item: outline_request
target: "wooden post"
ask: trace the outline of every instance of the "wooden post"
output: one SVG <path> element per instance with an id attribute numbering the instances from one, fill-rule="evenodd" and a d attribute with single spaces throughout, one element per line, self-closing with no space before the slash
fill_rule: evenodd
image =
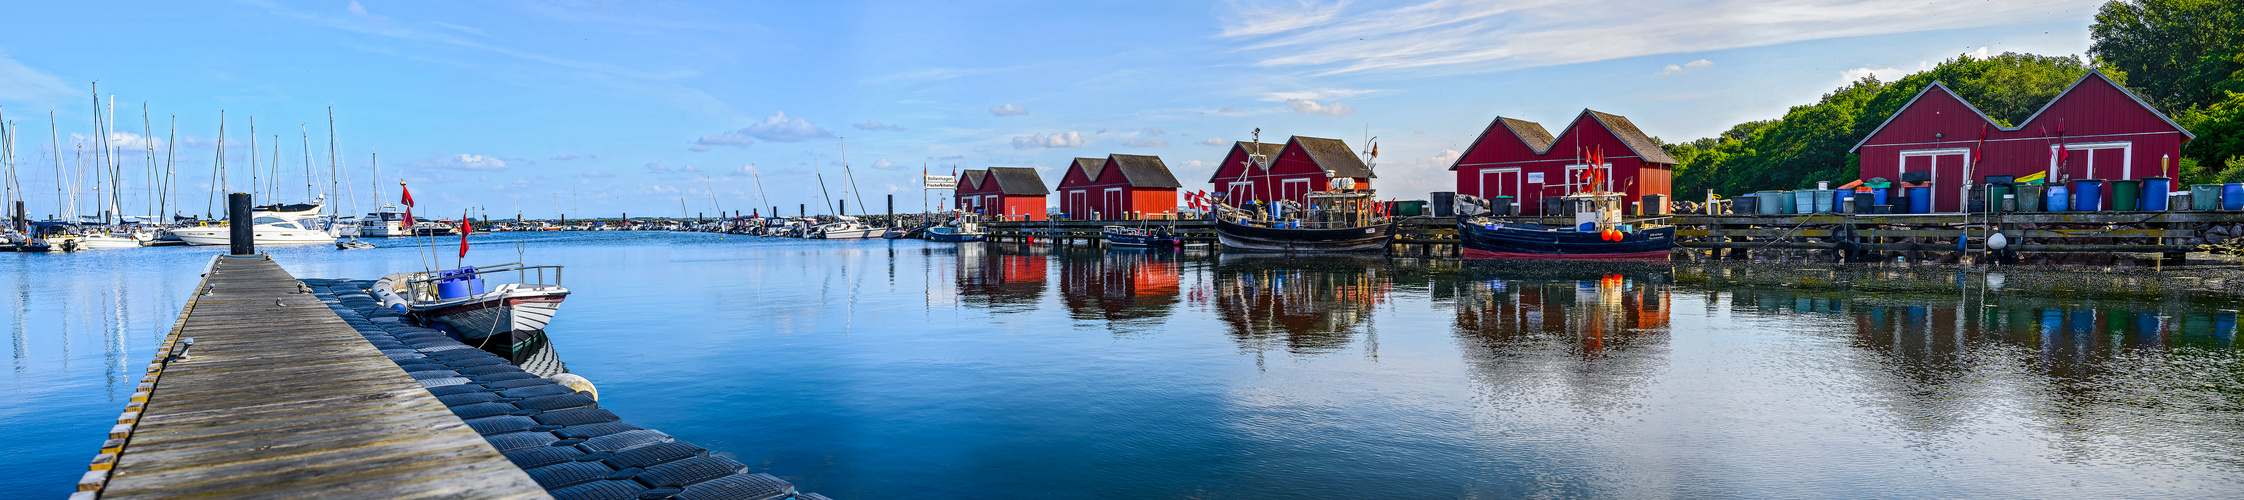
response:
<path id="1" fill-rule="evenodd" d="M 230 255 L 241 256 L 254 255 L 255 253 L 251 195 L 246 193 L 228 193 L 228 206 L 230 245 Z"/>

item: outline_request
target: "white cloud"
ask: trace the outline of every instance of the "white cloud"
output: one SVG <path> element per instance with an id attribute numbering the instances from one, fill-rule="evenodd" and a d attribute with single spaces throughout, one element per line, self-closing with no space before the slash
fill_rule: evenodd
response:
<path id="1" fill-rule="evenodd" d="M 1671 75 L 1681 73 L 1689 70 L 1713 66 L 1713 62 L 1707 59 L 1702 58 L 1679 65 L 1675 64 L 1666 65 L 1663 70 L 1657 75 Z"/>
<path id="2" fill-rule="evenodd" d="M 1076 131 L 1069 131 L 1047 135 L 1039 133 L 1031 136 L 1017 137 L 1012 138 L 1013 146 L 1018 149 L 1051 148 L 1081 148 L 1084 143 L 1081 132 Z"/>
<path id="3" fill-rule="evenodd" d="M 992 107 L 988 110 L 994 115 L 1001 116 L 1009 116 L 1024 115 L 1029 112 L 1023 107 L 1010 103 L 1006 103 L 1001 105 Z"/>
<path id="4" fill-rule="evenodd" d="M 1212 136 L 1208 138 L 1200 141 L 1196 141 L 1195 144 L 1211 146 L 1223 146 L 1227 145 L 1225 140 L 1219 137 Z"/>
<path id="5" fill-rule="evenodd" d="M 1840 72 L 1840 75 L 1845 82 L 1855 82 L 1867 77 L 1875 77 L 1882 82 L 1892 82 L 1910 73 L 1910 71 L 1888 66 L 1884 68 L 1861 67 Z"/>
<path id="6" fill-rule="evenodd" d="M 567 153 L 561 153 L 556 155 L 551 158 L 553 160 L 565 161 L 578 159 L 579 157 L 575 155 Z"/>
<path id="7" fill-rule="evenodd" d="M 875 162 L 869 166 L 874 169 L 885 170 L 897 170 L 900 166 L 886 159 L 875 160 Z"/>
<path id="8" fill-rule="evenodd" d="M 2102 0 L 2057 0 L 2046 2 L 1927 2 L 1907 0 L 1701 0 L 1679 5 L 1671 0 L 1616 0 L 1590 5 L 1578 0 L 1523 0 L 1508 2 L 1428 0 L 1403 6 L 1364 6 L 1347 2 L 1233 3 L 1218 8 L 1218 23 L 1226 27 L 1220 36 L 1238 41 L 1263 67 L 1295 67 L 1322 74 L 1417 69 L 1441 72 L 1467 72 L 1576 63 L 1661 54 L 1690 53 L 1846 37 L 2074 20 L 2084 12 L 2093 12 Z"/>
<path id="9" fill-rule="evenodd" d="M 645 164 L 646 169 L 652 172 L 664 173 L 673 172 L 672 168 L 661 162 L 658 161 Z"/>
<path id="10" fill-rule="evenodd" d="M 386 16 L 375 15 L 370 13 L 362 4 L 355 0 L 353 0 L 346 5 L 345 10 L 352 15 L 359 18 L 379 22 L 383 22 L 387 20 Z"/>
<path id="11" fill-rule="evenodd" d="M 778 142 L 795 142 L 834 137 L 831 133 L 802 118 L 788 118 L 783 111 L 779 111 L 767 118 L 738 131 L 755 138 Z"/>
<path id="12" fill-rule="evenodd" d="M 1461 155 L 1461 151 L 1450 149 L 1445 149 L 1432 157 L 1431 160 L 1433 164 L 1445 166 L 1455 163 Z"/>
<path id="13" fill-rule="evenodd" d="M 1318 114 L 1334 116 L 1344 116 L 1354 113 L 1354 108 L 1337 102 L 1327 105 L 1310 100 L 1302 99 L 1293 99 L 1286 101 L 1289 108 L 1297 113 L 1308 114 Z"/>
<path id="14" fill-rule="evenodd" d="M 678 169 L 678 172 L 690 173 L 699 172 L 701 171 L 692 165 L 686 165 Z"/>
<path id="15" fill-rule="evenodd" d="M 476 171 L 496 171 L 505 170 L 508 165 L 506 159 L 482 155 L 470 154 L 458 154 L 448 155 L 436 154 L 428 157 L 412 160 L 404 163 L 404 167 L 411 169 L 439 168 L 446 169 Z"/>
<path id="16" fill-rule="evenodd" d="M 1328 100 L 1343 99 L 1375 92 L 1370 90 L 1321 88 L 1308 90 L 1284 92 L 1274 92 L 1266 94 L 1264 100 L 1278 102 L 1285 102 L 1295 100 Z"/>
<path id="17" fill-rule="evenodd" d="M 1124 142 L 1123 145 L 1127 147 L 1142 148 L 1166 148 L 1169 144 L 1165 139 L 1158 137 L 1144 137 L 1137 139 Z"/>
<path id="18" fill-rule="evenodd" d="M 852 124 L 852 127 L 862 130 L 885 131 L 901 131 L 906 129 L 899 125 L 884 124 L 875 119 L 864 123 Z"/>
<path id="19" fill-rule="evenodd" d="M 616 177 L 612 174 L 601 171 L 587 171 L 580 173 L 580 176 L 587 178 L 609 178 Z"/>

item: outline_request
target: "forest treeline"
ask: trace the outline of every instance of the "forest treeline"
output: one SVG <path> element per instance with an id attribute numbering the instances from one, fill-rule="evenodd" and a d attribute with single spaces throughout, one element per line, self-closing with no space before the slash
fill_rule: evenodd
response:
<path id="1" fill-rule="evenodd" d="M 1817 103 L 1793 107 L 1782 118 L 1742 123 L 1715 137 L 1664 145 L 1677 160 L 1674 193 L 1688 200 L 1710 188 L 1721 194 L 1810 187 L 1817 181 L 1843 182 L 1855 178 L 1859 159 L 1847 151 L 1926 86 L 1940 81 L 2006 127 L 2025 119 L 2087 72 L 2098 69 L 2126 86 L 2197 135 L 2184 149 L 2179 171 L 2184 183 L 2244 182 L 2244 0 L 2139 0 L 2110 2 L 2101 7 L 2091 27 L 2092 45 L 2084 56 L 2051 56 L 2011 53 L 1982 58 L 1963 55 L 1888 83 L 1868 76 L 1824 95 Z"/>

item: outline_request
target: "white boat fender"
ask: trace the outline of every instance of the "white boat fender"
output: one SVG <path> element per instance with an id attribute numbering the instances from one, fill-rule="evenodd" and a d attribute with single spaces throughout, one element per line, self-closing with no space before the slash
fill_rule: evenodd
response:
<path id="1" fill-rule="evenodd" d="M 2002 232 L 1997 232 L 1987 237 L 1985 244 L 1988 249 L 1995 250 L 2001 250 L 2007 247 L 2007 238 Z"/>
<path id="2" fill-rule="evenodd" d="M 596 402 L 599 396 L 596 388 L 587 378 L 571 373 L 561 373 L 546 378 L 576 391 L 587 393 Z"/>

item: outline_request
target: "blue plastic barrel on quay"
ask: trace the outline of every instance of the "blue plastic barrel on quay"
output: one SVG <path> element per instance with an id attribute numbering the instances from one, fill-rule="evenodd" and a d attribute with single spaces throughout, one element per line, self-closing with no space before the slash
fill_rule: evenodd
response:
<path id="1" fill-rule="evenodd" d="M 2244 210 L 2244 183 L 2229 183 L 2224 186 L 2222 206 L 2224 210 Z"/>
<path id="2" fill-rule="evenodd" d="M 2141 180 L 2142 186 L 2140 206 L 2142 211 L 2163 211 L 2168 210 L 2169 198 L 2168 194 L 2171 190 L 2171 180 L 2163 177 L 2148 177 Z"/>
<path id="3" fill-rule="evenodd" d="M 2072 205 L 2073 211 L 2100 211 L 2102 207 L 2102 181 L 2094 179 L 2082 179 L 2073 181 L 2072 189 L 2074 197 Z"/>
<path id="4" fill-rule="evenodd" d="M 1883 187 L 1875 187 L 1870 190 L 1873 198 L 1873 205 L 1889 205 L 1889 188 Z"/>
<path id="5" fill-rule="evenodd" d="M 2051 184 L 2047 188 L 2043 210 L 2049 212 L 2057 212 L 2070 211 L 2071 201 L 2070 190 L 2064 185 Z"/>
<path id="6" fill-rule="evenodd" d="M 1816 202 L 1817 198 L 1815 190 L 1796 191 L 1796 199 L 1795 212 L 1801 214 L 1812 214 L 1819 211 Z"/>
<path id="7" fill-rule="evenodd" d="M 1907 187 L 1910 204 L 1910 213 L 1921 214 L 1932 213 L 1931 204 L 1931 187 Z"/>
<path id="8" fill-rule="evenodd" d="M 1799 213 L 1797 209 L 1797 193 L 1794 191 L 1787 190 L 1778 192 L 1781 199 L 1780 209 L 1783 214 L 1795 214 Z"/>

